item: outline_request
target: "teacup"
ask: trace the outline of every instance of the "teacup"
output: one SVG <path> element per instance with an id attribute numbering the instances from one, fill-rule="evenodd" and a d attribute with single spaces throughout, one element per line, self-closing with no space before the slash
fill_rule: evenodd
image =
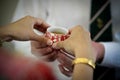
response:
<path id="1" fill-rule="evenodd" d="M 65 28 L 59 27 L 49 27 L 46 32 L 45 35 L 45 37 L 47 37 L 53 41 L 53 43 L 57 42 L 58 41 L 63 41 L 69 37 L 69 33 L 68 35 L 69 31 Z"/>

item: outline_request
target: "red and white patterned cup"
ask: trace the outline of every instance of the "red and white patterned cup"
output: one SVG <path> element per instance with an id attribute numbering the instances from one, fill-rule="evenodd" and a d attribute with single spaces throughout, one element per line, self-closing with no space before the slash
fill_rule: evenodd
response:
<path id="1" fill-rule="evenodd" d="M 46 32 L 45 35 L 45 37 L 47 37 L 53 41 L 53 43 L 60 41 L 63 41 L 69 37 L 69 32 L 66 28 L 58 27 L 49 27 Z"/>
<path id="2" fill-rule="evenodd" d="M 69 31 L 65 28 L 59 27 L 49 27 L 46 32 L 45 34 L 45 38 L 46 37 L 52 40 L 53 42 L 54 43 L 59 41 L 63 41 L 69 37 L 70 35 Z M 60 51 L 70 58 L 73 59 L 74 59 L 74 56 L 61 49 L 60 50 Z"/>

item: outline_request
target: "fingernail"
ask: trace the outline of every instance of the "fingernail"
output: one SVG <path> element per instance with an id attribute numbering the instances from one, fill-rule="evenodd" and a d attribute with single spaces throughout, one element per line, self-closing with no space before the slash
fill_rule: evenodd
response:
<path id="1" fill-rule="evenodd" d="M 54 50 L 56 46 L 55 42 L 52 46 L 53 49 L 54 47 Z"/>
<path id="2" fill-rule="evenodd" d="M 47 45 L 52 45 L 53 43 L 53 41 L 49 39 L 47 42 Z"/>

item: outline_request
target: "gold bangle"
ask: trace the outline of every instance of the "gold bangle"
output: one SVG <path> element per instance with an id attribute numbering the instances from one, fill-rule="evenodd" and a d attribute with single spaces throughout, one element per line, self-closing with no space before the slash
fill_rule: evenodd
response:
<path id="1" fill-rule="evenodd" d="M 93 60 L 85 58 L 75 58 L 77 59 L 73 60 L 72 64 L 80 64 L 78 63 L 86 64 L 90 66 L 94 69 L 95 69 L 95 62 L 94 64 Z"/>

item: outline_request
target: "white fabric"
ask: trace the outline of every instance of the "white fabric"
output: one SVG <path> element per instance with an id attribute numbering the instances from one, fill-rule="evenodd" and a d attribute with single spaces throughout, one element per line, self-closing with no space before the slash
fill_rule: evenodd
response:
<path id="1" fill-rule="evenodd" d="M 105 48 L 105 52 L 103 61 L 102 61 L 101 65 L 109 67 L 120 67 L 120 43 L 118 42 L 104 42 L 106 43 L 101 43 L 103 44 Z"/>
<path id="2" fill-rule="evenodd" d="M 19 19 L 24 16 L 29 15 L 36 17 L 42 18 L 48 22 L 49 23 L 53 25 L 65 27 L 69 28 L 74 26 L 77 25 L 81 25 L 85 27 L 86 29 L 90 29 L 88 28 L 89 26 L 90 10 L 90 0 L 19 0 L 19 2 L 13 17 L 12 21 L 14 21 L 18 19 Z"/>

